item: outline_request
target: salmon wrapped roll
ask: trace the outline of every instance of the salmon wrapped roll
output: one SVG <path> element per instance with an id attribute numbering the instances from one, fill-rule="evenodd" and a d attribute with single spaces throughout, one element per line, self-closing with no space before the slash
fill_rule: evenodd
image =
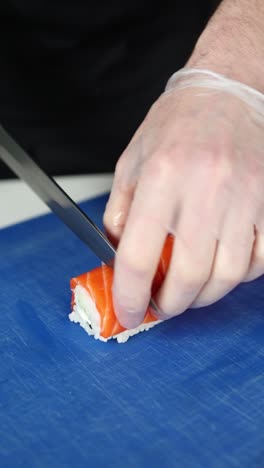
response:
<path id="1" fill-rule="evenodd" d="M 139 326 L 133 329 L 126 329 L 120 325 L 116 317 L 113 305 L 112 294 L 113 275 L 114 273 L 112 268 L 106 265 L 103 265 L 71 279 L 70 286 L 72 292 L 71 305 L 71 311 L 69 318 L 72 322 L 79 323 L 82 328 L 89 334 L 102 341 L 107 341 L 112 338 L 116 339 L 120 343 L 126 342 L 130 336 L 149 329 L 161 322 L 153 314 L 149 308 L 146 312 L 144 320 Z M 169 265 L 173 242 L 173 236 L 169 235 L 166 240 L 155 276 L 152 285 L 152 295 L 155 295 L 162 283 Z"/>

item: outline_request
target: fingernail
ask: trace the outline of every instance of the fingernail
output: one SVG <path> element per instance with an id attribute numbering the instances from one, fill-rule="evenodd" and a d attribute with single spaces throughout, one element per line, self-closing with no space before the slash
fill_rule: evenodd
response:
<path id="1" fill-rule="evenodd" d="M 124 213 L 123 211 L 119 211 L 118 213 L 113 216 L 113 226 L 118 227 L 124 225 Z"/>
<path id="2" fill-rule="evenodd" d="M 153 316 L 154 314 L 155 316 L 158 320 L 160 320 L 164 321 L 169 319 L 173 317 L 172 316 L 165 313 L 161 310 L 160 309 L 157 311 L 153 312 Z"/>
<path id="3" fill-rule="evenodd" d="M 137 327 L 143 322 L 144 318 L 144 313 L 133 310 L 129 310 L 114 301 L 114 308 L 116 316 L 121 326 L 122 326 L 127 329 L 132 329 Z"/>
<path id="4" fill-rule="evenodd" d="M 156 302 L 152 299 L 150 304 L 150 308 L 153 315 L 158 319 L 164 321 L 169 319 L 173 317 L 172 316 L 168 314 L 167 314 L 158 306 Z"/>
<path id="5" fill-rule="evenodd" d="M 163 312 L 162 311 L 154 300 L 155 299 L 151 299 L 149 306 L 150 309 L 152 314 L 153 315 L 158 318 L 162 315 L 163 315 Z"/>

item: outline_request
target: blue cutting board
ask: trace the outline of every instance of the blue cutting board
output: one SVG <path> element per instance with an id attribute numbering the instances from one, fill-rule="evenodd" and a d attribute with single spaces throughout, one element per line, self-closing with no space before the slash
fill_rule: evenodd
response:
<path id="1" fill-rule="evenodd" d="M 251 467 L 264 467 L 264 278 L 241 286 L 222 300 L 210 307 L 191 311 L 132 338 L 125 345 L 114 342 L 101 343 L 88 336 L 80 326 L 69 322 L 70 302 L 69 279 L 98 265 L 100 261 L 53 215 L 47 215 L 37 219 L 0 231 L 0 288 L 1 302 L 0 327 L 0 466 L 13 468 L 106 467 L 124 468 L 147 467 Z M 100 226 L 107 195 L 81 205 Z"/>

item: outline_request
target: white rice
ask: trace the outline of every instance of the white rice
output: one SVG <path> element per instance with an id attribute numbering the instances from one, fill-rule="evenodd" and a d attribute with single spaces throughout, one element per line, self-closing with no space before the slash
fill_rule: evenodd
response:
<path id="1" fill-rule="evenodd" d="M 95 339 L 106 342 L 111 338 L 116 339 L 118 343 L 125 343 L 130 337 L 139 333 L 143 331 L 147 331 L 162 321 L 158 320 L 148 323 L 144 323 L 133 329 L 126 330 L 110 338 L 106 339 L 100 335 L 100 315 L 97 309 L 95 304 L 90 295 L 86 290 L 86 289 L 79 285 L 77 285 L 74 290 L 75 302 L 73 309 L 69 316 L 70 320 L 75 323 L 79 323 L 82 328 L 90 335 L 94 336 Z"/>

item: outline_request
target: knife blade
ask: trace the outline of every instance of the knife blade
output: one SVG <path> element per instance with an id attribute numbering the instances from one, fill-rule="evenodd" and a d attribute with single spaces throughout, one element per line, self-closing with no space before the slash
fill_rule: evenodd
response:
<path id="1" fill-rule="evenodd" d="M 0 157 L 4 162 L 19 178 L 23 179 L 51 210 L 55 214 L 97 255 L 105 264 L 112 265 L 116 253 L 114 248 L 102 231 L 96 225 L 74 202 L 63 190 L 52 177 L 48 176 L 33 160 L 11 137 L 1 125 L 0 128 Z"/>
<path id="2" fill-rule="evenodd" d="M 51 210 L 55 214 L 67 225 L 70 230 L 92 250 L 94 254 L 102 260 L 106 265 L 113 266 L 116 251 L 108 239 L 95 223 L 81 210 L 61 187 L 56 182 L 53 178 L 46 174 L 26 152 L 25 150 L 20 147 L 0 124 L 0 157 L 9 168 L 21 179 L 25 181 L 28 185 Z M 155 312 L 159 312 L 158 306 L 151 297 L 149 304 Z"/>

